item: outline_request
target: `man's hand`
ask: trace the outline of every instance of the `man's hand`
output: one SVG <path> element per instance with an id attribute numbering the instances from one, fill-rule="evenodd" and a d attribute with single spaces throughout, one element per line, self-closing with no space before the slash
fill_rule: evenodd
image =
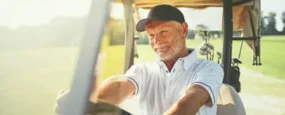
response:
<path id="1" fill-rule="evenodd" d="M 209 102 L 211 102 L 211 99 L 207 90 L 203 87 L 199 85 L 191 85 L 187 90 L 185 95 L 169 109 L 164 115 L 195 115 L 199 110 L 201 106 Z"/>
<path id="2" fill-rule="evenodd" d="M 96 67 L 94 73 L 95 76 L 93 77 L 97 77 L 95 82 L 97 82 L 96 85 L 93 86 L 93 90 L 90 96 L 90 101 L 94 103 L 97 103 L 98 101 L 105 102 L 113 104 L 118 104 L 124 99 L 128 96 L 134 94 L 135 90 L 135 86 L 132 82 L 127 79 L 123 77 L 110 77 L 106 80 L 99 86 L 98 77 L 99 79 L 101 74 L 102 76 L 102 65 L 104 61 L 105 57 L 104 54 L 100 54 L 98 58 Z M 67 103 L 67 99 L 69 92 L 70 91 L 62 91 L 58 97 L 57 96 L 56 103 L 55 112 L 59 115 L 62 111 L 63 106 Z"/>
<path id="3" fill-rule="evenodd" d="M 116 105 L 120 104 L 127 96 L 129 96 L 133 95 L 136 89 L 135 90 L 135 85 L 130 81 L 127 79 L 123 77 L 118 76 L 114 76 L 105 80 L 97 89 L 96 93 L 91 95 L 90 100 L 90 101 L 95 103 L 99 101 L 101 101 L 109 103 Z"/>

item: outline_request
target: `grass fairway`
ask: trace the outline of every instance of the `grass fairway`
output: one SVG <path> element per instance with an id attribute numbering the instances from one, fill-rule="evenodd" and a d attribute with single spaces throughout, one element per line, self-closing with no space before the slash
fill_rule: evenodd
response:
<path id="1" fill-rule="evenodd" d="M 59 91 L 63 89 L 68 88 L 73 76 L 78 54 L 78 48 L 41 48 L 43 49 L 7 50 L 1 51 L 0 56 L 0 115 L 54 115 L 53 110 L 56 96 Z M 248 47 L 244 43 L 241 60 L 245 63 L 241 65 L 256 72 L 271 76 L 285 81 L 283 68 L 285 68 L 285 53 L 282 52 L 285 50 L 285 40 L 284 36 L 270 36 L 262 38 L 262 58 L 263 66 L 257 67 L 252 67 L 251 52 Z M 259 95 L 264 94 L 272 96 L 284 97 L 284 84 L 280 83 L 276 84 L 271 82 L 266 82 L 266 80 L 262 80 L 258 77 L 254 78 L 245 76 L 242 77 L 243 85 L 242 92 L 250 92 Z M 139 45 L 138 48 L 139 58 L 135 60 L 136 62 L 140 61 L 151 60 L 156 57 L 148 45 Z M 204 42 L 200 40 L 188 40 L 187 43 L 188 47 L 198 48 Z M 211 40 L 210 42 L 216 45 L 216 49 L 222 51 L 221 40 Z M 234 42 L 234 56 L 237 56 L 240 44 L 240 42 Z M 113 52 L 119 53 L 116 49 L 121 50 L 121 46 L 116 46 Z M 104 70 L 105 72 L 112 71 L 116 73 L 121 70 Z M 111 67 L 112 63 L 107 63 L 104 67 Z M 107 55 L 115 58 L 122 59 L 122 57 L 116 57 L 113 55 Z M 106 60 L 112 59 L 110 57 Z"/>
<path id="2" fill-rule="evenodd" d="M 1 51 L 0 58 L 0 103 L 0 115 L 53 115 L 52 111 L 54 106 L 56 96 L 59 92 L 61 90 L 69 87 L 74 70 L 75 65 L 75 61 L 77 57 L 77 50 L 74 48 L 49 48 L 47 49 L 18 50 Z"/>
<path id="3" fill-rule="evenodd" d="M 252 63 L 252 52 L 248 45 L 244 42 L 242 49 L 241 56 L 240 58 L 243 63 L 241 65 L 254 71 L 265 75 L 274 77 L 280 79 L 285 80 L 285 71 L 281 68 L 285 68 L 285 36 L 263 36 L 261 42 L 261 60 L 262 66 L 253 66 Z M 238 57 L 241 43 L 241 41 L 234 41 L 233 44 L 233 57 Z M 211 43 L 215 46 L 217 51 L 221 51 L 222 53 L 222 40 L 218 39 L 219 40 L 211 40 L 210 43 Z M 188 41 L 188 45 L 190 48 L 193 44 L 193 47 L 197 48 L 199 46 L 198 42 L 201 44 L 202 41 L 196 41 Z"/>

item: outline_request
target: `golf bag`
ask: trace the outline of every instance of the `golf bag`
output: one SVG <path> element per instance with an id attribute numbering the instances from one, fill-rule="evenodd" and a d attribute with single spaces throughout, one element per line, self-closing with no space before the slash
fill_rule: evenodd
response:
<path id="1" fill-rule="evenodd" d="M 241 84 L 239 80 L 240 78 L 240 68 L 237 66 L 231 66 L 230 71 L 231 75 L 230 79 L 231 78 L 229 82 L 229 83 L 226 84 L 228 84 L 232 86 L 237 92 L 240 92 L 241 90 Z M 224 83 L 226 83 L 226 77 L 224 77 L 223 82 Z"/>

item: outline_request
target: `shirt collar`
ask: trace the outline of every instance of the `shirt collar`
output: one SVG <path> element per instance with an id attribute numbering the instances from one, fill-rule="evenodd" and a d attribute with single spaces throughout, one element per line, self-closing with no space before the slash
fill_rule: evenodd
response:
<path id="1" fill-rule="evenodd" d="M 197 57 L 197 55 L 195 49 L 189 48 L 191 49 L 188 49 L 189 54 L 187 56 L 179 58 L 177 61 L 182 61 L 183 68 L 186 70 L 196 61 Z M 161 68 L 163 65 L 165 65 L 163 61 L 162 61 L 158 58 L 157 57 L 157 61 Z"/>
<path id="2" fill-rule="evenodd" d="M 196 51 L 193 49 L 188 49 L 189 54 L 186 56 L 178 59 L 182 59 L 183 61 L 183 66 L 186 71 L 195 61 L 196 61 L 197 57 Z"/>

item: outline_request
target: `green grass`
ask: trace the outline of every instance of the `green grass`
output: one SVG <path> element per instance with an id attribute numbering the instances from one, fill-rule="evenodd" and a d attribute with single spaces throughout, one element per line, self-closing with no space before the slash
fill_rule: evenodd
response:
<path id="1" fill-rule="evenodd" d="M 281 68 L 285 68 L 285 36 L 263 36 L 261 42 L 261 60 L 262 66 L 254 66 L 252 65 L 253 59 L 252 61 L 253 52 L 245 42 L 243 44 L 240 60 L 244 63 L 240 65 L 245 66 L 245 67 L 255 71 L 266 75 L 275 77 L 279 79 L 285 80 L 285 71 Z M 233 47 L 232 51 L 233 53 L 233 57 L 238 57 L 241 43 L 241 41 L 234 41 L 233 43 Z M 218 39 L 219 40 L 211 40 L 210 43 L 214 44 L 215 48 L 216 46 L 216 51 L 223 51 L 222 48 L 222 40 Z M 192 43 L 194 47 L 197 47 L 197 41 L 188 41 L 188 47 L 189 45 L 191 48 Z M 201 40 L 200 43 L 202 42 Z"/>
<path id="2" fill-rule="evenodd" d="M 62 90 L 69 87 L 73 73 L 77 56 L 77 50 L 73 48 L 50 48 L 48 49 L 17 50 L 2 51 L 0 55 L 0 93 L 0 115 L 52 115 L 52 112 L 57 94 Z"/>
<path id="3" fill-rule="evenodd" d="M 264 37 L 264 39 L 262 41 L 262 47 L 261 58 L 263 66 L 258 67 L 254 68 L 252 66 L 246 65 L 248 67 L 253 70 L 258 71 L 264 74 L 273 76 L 281 79 L 285 79 L 285 71 L 281 68 L 285 68 L 285 36 L 280 36 L 276 37 Z"/>
<path id="4" fill-rule="evenodd" d="M 11 50 L 5 50 L 0 52 L 0 115 L 53 115 L 53 109 L 56 97 L 59 91 L 63 89 L 68 88 L 72 79 L 78 55 L 78 48 L 43 48 L 41 49 Z M 263 65 L 259 67 L 252 67 L 251 52 L 248 47 L 249 46 L 244 45 L 241 58 L 244 63 L 241 65 L 253 70 L 285 81 L 283 68 L 285 68 L 285 53 L 283 53 L 285 48 L 285 36 L 269 36 L 262 38 L 262 59 Z M 284 84 L 277 84 L 267 83 L 266 81 L 244 76 L 242 78 L 243 85 L 242 92 L 253 92 L 257 94 L 272 95 L 280 97 L 285 96 L 284 91 Z M 148 45 L 139 45 L 138 47 L 139 59 L 134 60 L 137 62 L 140 61 L 151 60 L 156 57 Z M 203 42 L 202 40 L 188 40 L 187 43 L 188 47 L 198 48 Z M 222 51 L 221 40 L 211 40 L 210 42 L 216 45 L 216 49 Z M 234 55 L 237 56 L 239 48 L 235 48 L 240 46 L 239 42 L 234 42 Z"/>

